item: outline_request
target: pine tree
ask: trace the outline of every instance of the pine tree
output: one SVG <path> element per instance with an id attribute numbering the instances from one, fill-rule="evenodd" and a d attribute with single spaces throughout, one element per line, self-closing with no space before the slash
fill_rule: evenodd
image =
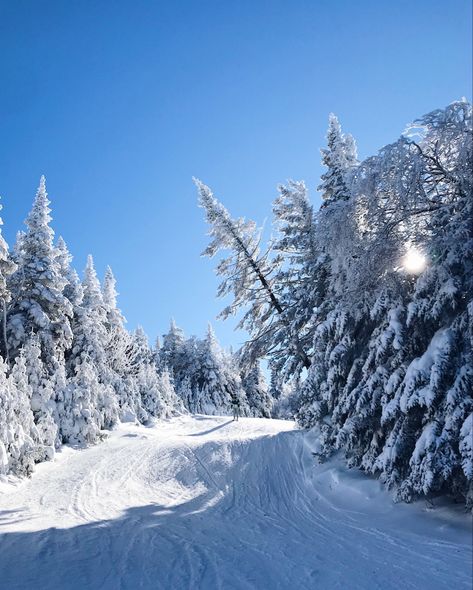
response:
<path id="1" fill-rule="evenodd" d="M 117 300 L 116 280 L 110 267 L 107 267 L 102 288 L 102 295 L 106 313 L 105 325 L 107 333 L 107 344 L 106 355 L 107 365 L 110 371 L 110 381 L 116 394 L 120 408 L 120 420 L 125 421 L 138 420 L 142 422 L 147 420 L 147 415 L 142 407 L 138 390 L 132 376 L 137 374 L 139 361 L 136 357 L 137 341 L 136 334 L 129 334 L 125 328 L 125 319 L 118 307 Z"/>
<path id="2" fill-rule="evenodd" d="M 70 302 L 74 311 L 82 303 L 83 293 L 79 278 L 76 271 L 71 267 L 72 257 L 63 238 L 60 236 L 57 241 L 55 252 L 56 260 L 60 275 L 62 278 L 64 283 L 63 294 Z"/>
<path id="3" fill-rule="evenodd" d="M 3 353 L 4 357 L 8 363 L 9 355 L 6 327 L 7 306 L 11 299 L 11 295 L 7 283 L 10 276 L 16 269 L 16 266 L 8 251 L 8 246 L 0 231 L 0 307 L 2 331 L 1 344 L 0 349 Z M 0 229 L 3 224 L 1 217 L 0 219 Z M 3 208 L 0 204 L 0 210 Z"/>
<path id="4" fill-rule="evenodd" d="M 323 207 L 323 214 L 331 223 L 330 232 L 319 233 L 319 240 L 331 245 L 342 263 L 331 267 L 330 294 L 333 309 L 316 329 L 313 363 L 303 390 L 299 419 L 302 424 L 321 427 L 322 454 L 326 454 L 335 448 L 344 449 L 350 464 L 378 475 L 387 485 L 396 487 L 398 499 L 409 500 L 416 496 L 448 491 L 463 497 L 472 504 L 471 447 L 467 438 L 471 430 L 473 373 L 471 300 L 472 296 L 473 224 L 471 170 L 473 163 L 471 144 L 471 107 L 465 103 L 455 103 L 444 110 L 431 113 L 415 123 L 416 133 L 422 130 L 420 143 L 404 137 L 361 164 L 351 177 L 349 208 L 352 212 L 352 225 L 349 233 L 340 234 L 327 214 L 333 212 L 333 204 Z M 413 246 L 425 254 L 426 268 L 412 276 L 402 262 L 406 250 Z M 363 308 L 370 310 L 368 319 L 363 319 Z M 332 237 L 338 234 L 339 246 Z"/>
<path id="5" fill-rule="evenodd" d="M 163 336 L 163 343 L 159 350 L 158 355 L 159 360 L 158 365 L 169 370 L 174 379 L 179 380 L 180 376 L 185 360 L 183 356 L 184 345 L 186 340 L 185 335 L 181 328 L 178 327 L 173 319 L 171 319 L 169 332 Z"/>
<path id="6" fill-rule="evenodd" d="M 108 336 L 106 325 L 107 321 L 107 309 L 104 303 L 103 298 L 92 257 L 89 255 L 82 284 L 83 292 L 83 299 L 74 328 L 74 337 L 72 349 L 68 361 L 70 375 L 77 374 L 79 365 L 83 362 L 87 362 L 94 366 L 99 384 L 97 407 L 100 418 L 100 428 L 110 428 L 117 422 L 119 413 L 118 404 L 113 387 L 113 375 L 108 364 L 107 354 Z"/>
<path id="7" fill-rule="evenodd" d="M 327 148 L 321 149 L 322 157 L 322 161 L 327 170 L 321 177 L 322 182 L 318 188 L 322 193 L 322 197 L 326 204 L 337 201 L 350 199 L 350 181 L 349 177 L 350 173 L 357 164 L 357 157 L 355 141 L 351 135 L 342 133 L 340 124 L 337 117 L 332 113 L 329 117 L 329 126 L 327 134 Z"/>
<path id="8" fill-rule="evenodd" d="M 213 240 L 202 254 L 213 258 L 220 250 L 229 250 L 229 256 L 219 262 L 216 272 L 223 278 L 218 290 L 218 296 L 233 295 L 233 302 L 222 311 L 220 316 L 224 319 L 244 308 L 245 312 L 237 327 L 249 331 L 251 339 L 242 349 L 242 361 L 250 366 L 258 359 L 267 355 L 276 347 L 287 344 L 304 368 L 310 367 L 310 360 L 300 341 L 299 334 L 293 329 L 283 301 L 278 297 L 278 288 L 275 282 L 275 276 L 280 264 L 280 258 L 272 256 L 271 249 L 263 253 L 260 252 L 261 233 L 254 222 L 241 219 L 233 219 L 223 205 L 215 198 L 210 189 L 199 180 L 195 180 L 199 194 L 199 203 L 206 213 L 206 219 L 211 228 L 209 234 Z"/>
<path id="9" fill-rule="evenodd" d="M 18 475 L 28 475 L 32 472 L 35 456 L 35 444 L 31 436 L 36 434 L 33 420 L 33 416 L 30 406 L 30 401 L 27 395 L 26 369 L 23 358 L 20 354 L 17 359 L 12 375 L 7 376 L 7 365 L 0 357 L 0 474 L 12 473 Z"/>
<path id="10" fill-rule="evenodd" d="M 103 398 L 104 385 L 100 383 L 96 369 L 88 358 L 82 358 L 81 362 L 75 366 L 75 374 L 68 382 L 63 394 L 61 417 L 61 433 L 62 443 L 91 444 L 97 441 L 104 421 L 99 411 L 101 398 Z"/>
<path id="11" fill-rule="evenodd" d="M 261 369 L 259 365 L 255 365 L 246 375 L 242 375 L 242 387 L 246 395 L 251 416 L 257 417 L 271 418 L 271 412 L 273 404 L 273 401 L 268 391 L 268 388 Z"/>
<path id="12" fill-rule="evenodd" d="M 231 414 L 231 405 L 232 397 L 238 398 L 240 402 L 240 410 L 242 415 L 248 415 L 249 411 L 247 398 L 241 384 L 241 380 L 235 363 L 232 357 L 224 352 L 218 342 L 211 326 L 209 324 L 205 340 L 195 342 L 195 351 L 193 367 L 193 371 L 190 375 L 190 381 L 192 396 L 189 402 L 189 410 L 194 413 L 213 414 Z M 188 357 L 193 357 L 192 352 Z"/>
<path id="13" fill-rule="evenodd" d="M 38 335 L 32 335 L 23 348 L 24 360 L 31 407 L 33 412 L 35 427 L 35 443 L 37 441 L 36 462 L 54 459 L 55 449 L 58 444 L 57 410 L 51 378 L 45 367 L 41 357 L 41 347 Z"/>
<path id="14" fill-rule="evenodd" d="M 8 337 L 8 345 L 11 353 L 14 358 L 33 332 L 39 336 L 42 358 L 48 371 L 52 373 L 55 368 L 55 358 L 56 350 L 63 352 L 70 346 L 72 337 L 70 322 L 72 315 L 72 305 L 63 293 L 66 282 L 60 271 L 53 242 L 54 233 L 49 224 L 51 220 L 44 176 L 43 176 L 31 211 L 26 220 L 27 232 L 22 236 L 15 255 L 18 267 L 11 277 L 10 284 L 13 298 L 9 308 L 7 325 Z"/>
<path id="15" fill-rule="evenodd" d="M 316 221 L 305 184 L 301 182 L 289 181 L 287 185 L 279 185 L 279 196 L 273 204 L 274 223 L 277 233 L 271 248 L 276 252 L 281 262 L 276 274 L 274 282 L 277 287 L 278 295 L 283 304 L 286 319 L 290 327 L 288 331 L 280 331 L 278 335 L 278 345 L 272 355 L 272 363 L 274 370 L 288 378 L 294 375 L 298 376 L 306 366 L 299 355 L 294 355 L 288 336 L 293 333 L 297 334 L 302 347 L 308 356 L 312 355 L 314 309 L 320 309 L 326 299 L 328 270 L 327 257 L 321 250 L 317 242 Z"/>

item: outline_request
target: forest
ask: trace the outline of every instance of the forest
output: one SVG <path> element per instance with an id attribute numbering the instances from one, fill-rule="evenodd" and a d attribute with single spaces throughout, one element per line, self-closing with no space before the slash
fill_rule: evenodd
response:
<path id="1" fill-rule="evenodd" d="M 257 223 L 232 216 L 206 185 L 196 179 L 200 206 L 204 209 L 211 240 L 204 254 L 218 259 L 216 271 L 222 280 L 217 294 L 227 300 L 221 319 L 236 315 L 249 340 L 236 352 L 223 350 L 210 327 L 205 338 L 189 337 L 172 321 L 168 333 L 151 347 L 142 328 L 129 332 L 117 303 L 116 281 L 109 267 L 100 285 L 91 255 L 80 280 L 64 239 L 54 237 L 44 176 L 40 182 L 33 206 L 11 250 L 0 237 L 0 295 L 2 310 L 0 377 L 0 474 L 30 475 L 36 463 L 51 459 L 62 444 L 89 445 L 100 441 L 119 422 L 149 423 L 179 413 L 230 414 L 232 398 L 238 398 L 243 416 L 295 418 L 299 427 L 317 432 L 318 446 L 313 460 L 324 461 L 335 453 L 343 453 L 349 466 L 378 477 L 401 500 L 446 493 L 473 506 L 473 247 L 472 108 L 464 99 L 415 120 L 395 142 L 382 148 L 377 155 L 359 161 L 353 136 L 343 132 L 337 118 L 330 114 L 326 147 L 321 150 L 325 171 L 320 180 L 321 208 L 315 209 L 304 181 L 290 180 L 279 188 L 273 207 L 272 236 L 265 242 Z M 269 387 L 259 363 L 268 362 Z"/>
<path id="2" fill-rule="evenodd" d="M 377 155 L 358 161 L 354 137 L 343 132 L 337 118 L 331 114 L 322 160 L 325 168 L 319 188 L 323 201 L 319 210 L 315 211 L 304 182 L 292 180 L 281 186 L 273 207 L 273 236 L 265 248 L 255 222 L 233 218 L 205 184 L 196 181 L 212 239 L 205 253 L 212 257 L 222 250 L 229 255 L 219 261 L 216 271 L 222 278 L 218 295 L 231 297 L 231 303 L 221 312 L 223 318 L 242 311 L 240 325 L 251 337 L 240 353 L 242 364 L 250 366 L 261 356 L 269 359 L 272 374 L 271 387 L 274 397 L 289 396 L 285 403 L 302 428 L 315 428 L 319 434 L 318 458 L 322 461 L 338 450 L 346 456 L 347 463 L 379 478 L 402 500 L 448 492 L 471 506 L 473 502 L 473 353 L 473 253 L 472 118 L 471 105 L 465 99 L 430 113 L 411 123 L 397 141 L 382 148 Z"/>

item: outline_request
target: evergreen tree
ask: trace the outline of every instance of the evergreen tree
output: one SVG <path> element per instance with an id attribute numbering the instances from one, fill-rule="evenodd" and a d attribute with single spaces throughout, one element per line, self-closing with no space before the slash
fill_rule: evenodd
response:
<path id="1" fill-rule="evenodd" d="M 30 403 L 27 392 L 26 368 L 21 354 L 17 359 L 12 375 L 7 376 L 7 365 L 0 357 L 0 474 L 13 473 L 17 475 L 28 475 L 32 472 L 35 456 L 35 443 L 31 437 L 36 435 Z"/>
<path id="2" fill-rule="evenodd" d="M 7 285 L 8 280 L 10 276 L 15 270 L 16 266 L 8 251 L 8 246 L 0 231 L 0 308 L 2 331 L 0 351 L 3 351 L 4 358 L 8 361 L 9 355 L 6 327 L 7 306 L 11 299 L 11 295 Z M 0 219 L 0 229 L 3 224 L 1 217 Z M 0 204 L 0 210 L 3 208 Z"/>
<path id="3" fill-rule="evenodd" d="M 41 358 L 41 347 L 38 335 L 32 335 L 23 347 L 24 363 L 26 370 L 26 381 L 28 388 L 31 407 L 33 413 L 35 426 L 34 433 L 37 445 L 35 457 L 36 461 L 50 460 L 54 458 L 56 447 L 58 443 L 57 409 L 54 397 L 53 384 Z M 17 364 L 20 370 L 22 364 L 20 359 Z"/>
<path id="4" fill-rule="evenodd" d="M 63 294 L 70 302 L 75 313 L 77 307 L 82 303 L 83 293 L 81 283 L 76 271 L 71 266 L 72 257 L 63 238 L 60 236 L 57 241 L 55 252 L 57 264 L 59 269 L 60 276 L 62 277 L 64 284 Z"/>
<path id="5" fill-rule="evenodd" d="M 248 403 L 237 368 L 232 358 L 222 350 L 216 338 L 212 328 L 209 324 L 205 340 L 196 341 L 196 360 L 194 364 L 194 370 L 190 377 L 192 396 L 189 402 L 189 410 L 194 413 L 213 414 L 231 414 L 231 405 L 232 397 L 238 398 L 240 402 L 240 411 L 242 415 L 248 415 L 249 411 Z"/>
<path id="6" fill-rule="evenodd" d="M 175 379 L 179 379 L 185 360 L 183 356 L 184 346 L 186 340 L 185 335 L 181 328 L 178 327 L 173 319 L 171 319 L 169 332 L 163 336 L 163 343 L 158 352 L 158 365 L 167 368 Z"/>
<path id="7" fill-rule="evenodd" d="M 313 309 L 316 304 L 317 293 L 315 289 L 314 272 L 317 266 L 318 254 L 315 239 L 314 215 L 305 184 L 290 180 L 286 186 L 279 185 L 279 196 L 275 201 L 273 207 L 274 223 L 277 233 L 271 247 L 277 255 L 280 262 L 274 280 L 275 288 L 285 311 L 285 318 L 289 326 L 289 330 L 280 330 L 275 333 L 277 344 L 272 355 L 272 362 L 278 371 L 284 371 L 288 377 L 295 373 L 299 374 L 305 365 L 301 356 L 294 355 L 291 344 L 291 334 L 297 334 L 301 346 L 309 357 L 312 347 L 312 330 L 310 324 L 313 314 Z"/>
<path id="8" fill-rule="evenodd" d="M 76 373 L 68 382 L 64 390 L 63 396 L 60 427 L 62 442 L 67 443 L 90 444 L 96 442 L 103 424 L 103 419 L 99 411 L 104 386 L 100 383 L 96 369 L 88 358 L 84 357 L 74 368 Z"/>
<path id="9" fill-rule="evenodd" d="M 195 180 L 199 194 L 199 203 L 206 213 L 206 219 L 211 227 L 209 234 L 212 239 L 203 254 L 212 257 L 222 250 L 230 251 L 229 256 L 219 262 L 216 272 L 223 278 L 218 290 L 218 296 L 233 295 L 233 302 L 223 310 L 220 316 L 224 319 L 244 308 L 245 312 L 237 327 L 247 330 L 251 336 L 251 340 L 242 348 L 242 361 L 249 366 L 262 357 L 286 345 L 298 359 L 300 364 L 306 368 L 310 367 L 310 360 L 302 345 L 299 335 L 292 325 L 284 302 L 280 297 L 275 277 L 280 264 L 280 258 L 272 256 L 271 248 L 261 254 L 260 248 L 261 234 L 254 222 L 241 219 L 233 219 L 223 205 L 215 198 L 210 189 L 199 180 Z"/>
<path id="10" fill-rule="evenodd" d="M 87 362 L 93 365 L 100 386 L 97 391 L 97 408 L 100 417 L 99 428 L 111 428 L 117 421 L 119 412 L 117 399 L 113 387 L 113 375 L 108 365 L 107 352 L 108 345 L 107 320 L 107 309 L 104 303 L 100 286 L 91 256 L 89 255 L 82 284 L 83 292 L 83 299 L 74 328 L 74 337 L 72 349 L 69 358 L 69 375 L 77 374 L 79 365 L 83 362 Z"/>
<path id="11" fill-rule="evenodd" d="M 329 117 L 329 125 L 327 135 L 327 148 L 321 149 L 322 157 L 322 162 L 327 169 L 325 173 L 321 175 L 322 182 L 318 188 L 322 193 L 322 197 L 326 204 L 337 201 L 350 199 L 350 181 L 349 177 L 350 173 L 357 164 L 357 157 L 355 141 L 351 135 L 342 133 L 340 124 L 337 118 L 332 112 Z"/>
<path id="12" fill-rule="evenodd" d="M 51 220 L 44 176 L 43 176 L 31 211 L 26 220 L 27 230 L 23 236 L 15 254 L 18 267 L 11 277 L 10 286 L 13 296 L 8 313 L 8 345 L 11 353 L 14 358 L 33 332 L 39 336 L 42 358 L 48 371 L 52 373 L 56 365 L 55 357 L 56 349 L 62 353 L 71 345 L 72 333 L 70 323 L 73 311 L 70 301 L 62 294 L 67 281 L 61 275 L 53 242 L 54 233 L 49 224 Z"/>
<path id="13" fill-rule="evenodd" d="M 455 103 L 443 111 L 435 111 L 414 124 L 423 130 L 420 144 L 404 138 L 382 150 L 377 158 L 368 159 L 352 177 L 351 195 L 355 231 L 344 247 L 351 256 L 342 281 L 334 282 L 332 269 L 331 298 L 336 304 L 332 313 L 333 325 L 337 327 L 337 317 L 344 318 L 343 331 L 331 333 L 326 321 L 318 325 L 315 336 L 316 348 L 299 415 L 302 424 L 322 426 L 323 453 L 328 454 L 334 447 L 344 449 L 350 463 L 380 476 L 383 481 L 397 489 L 397 496 L 404 500 L 447 490 L 464 497 L 471 503 L 471 471 L 468 466 L 472 446 L 465 441 L 471 427 L 473 358 L 469 304 L 472 298 L 473 220 L 471 197 L 471 107 L 464 103 Z M 424 253 L 427 267 L 412 276 L 402 263 L 405 250 L 413 247 Z M 368 319 L 360 323 L 362 303 L 371 310 Z M 343 282 L 351 286 L 349 307 L 345 301 Z"/>
<path id="14" fill-rule="evenodd" d="M 242 388 L 245 392 L 249 407 L 250 414 L 255 417 L 271 418 L 271 413 L 273 402 L 268 390 L 264 376 L 259 365 L 255 365 L 246 375 L 242 375 Z"/>

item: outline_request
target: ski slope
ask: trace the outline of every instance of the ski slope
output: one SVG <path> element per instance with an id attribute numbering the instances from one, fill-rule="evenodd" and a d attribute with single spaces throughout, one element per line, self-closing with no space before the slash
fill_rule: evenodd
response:
<path id="1" fill-rule="evenodd" d="M 29 481 L 0 483 L 0 590 L 251 589 L 448 589 L 471 589 L 471 521 L 466 514 L 441 507 L 427 509 L 426 504 L 395 505 L 379 483 L 334 462 L 321 466 L 313 464 L 310 436 L 294 429 L 292 422 L 247 418 L 235 423 L 227 417 L 179 417 L 150 428 L 122 424 L 104 443 L 87 449 L 63 448 L 53 463 L 41 464 Z"/>

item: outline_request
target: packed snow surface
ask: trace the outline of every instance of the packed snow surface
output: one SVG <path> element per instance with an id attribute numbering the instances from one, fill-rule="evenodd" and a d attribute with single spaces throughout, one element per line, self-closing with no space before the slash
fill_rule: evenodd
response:
<path id="1" fill-rule="evenodd" d="M 227 417 L 179 417 L 150 427 L 122 425 L 101 444 L 85 449 L 64 448 L 51 463 L 40 464 L 32 479 L 0 483 L 0 590 L 173 589 L 386 589 L 471 589 L 471 522 L 466 514 L 438 506 L 394 504 L 378 482 L 333 462 L 318 467 L 312 458 L 312 435 L 295 430 L 292 422 L 246 418 L 234 423 Z"/>

